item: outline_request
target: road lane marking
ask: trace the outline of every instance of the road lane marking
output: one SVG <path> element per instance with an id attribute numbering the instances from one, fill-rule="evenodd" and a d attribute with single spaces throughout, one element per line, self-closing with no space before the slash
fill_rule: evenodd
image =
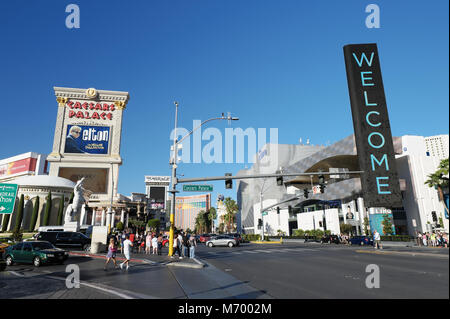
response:
<path id="1" fill-rule="evenodd" d="M 361 250 L 357 250 L 354 252 L 361 253 L 373 254 L 386 255 L 398 255 L 417 256 L 422 256 L 433 257 L 444 258 L 448 259 L 450 255 L 428 253 L 416 252 L 410 252 L 390 251 L 381 251 Z"/>

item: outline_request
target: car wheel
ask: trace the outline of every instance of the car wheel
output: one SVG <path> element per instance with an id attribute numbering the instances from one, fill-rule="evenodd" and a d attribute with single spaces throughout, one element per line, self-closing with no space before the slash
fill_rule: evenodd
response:
<path id="1" fill-rule="evenodd" d="M 228 244 L 228 248 L 229 246 L 230 248 L 234 246 L 235 245 L 231 242 L 229 242 Z"/>
<path id="2" fill-rule="evenodd" d="M 6 264 L 7 266 L 11 266 L 15 263 L 14 262 L 11 256 L 7 256 L 6 259 Z"/>
<path id="3" fill-rule="evenodd" d="M 41 261 L 39 257 L 37 255 L 33 260 L 33 265 L 36 267 L 40 267 L 41 263 Z"/>
<path id="4" fill-rule="evenodd" d="M 83 250 L 86 252 L 90 252 L 91 246 L 92 245 L 87 244 L 83 246 Z"/>
<path id="5" fill-rule="evenodd" d="M 213 243 L 208 243 L 208 247 L 213 247 Z"/>

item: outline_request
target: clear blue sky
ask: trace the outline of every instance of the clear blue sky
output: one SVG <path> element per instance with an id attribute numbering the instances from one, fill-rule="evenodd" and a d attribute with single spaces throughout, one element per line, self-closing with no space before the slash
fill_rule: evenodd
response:
<path id="1" fill-rule="evenodd" d="M 57 109 L 53 86 L 129 91 L 130 100 L 124 114 L 121 153 L 123 160 L 119 177 L 119 192 L 127 196 L 132 192 L 145 192 L 144 175 L 170 175 L 169 158 L 169 136 L 174 124 L 174 99 L 180 102 L 180 127 L 191 128 L 193 119 L 204 120 L 228 111 L 241 119 L 232 127 L 279 128 L 279 143 L 290 144 L 309 138 L 312 144 L 333 143 L 353 133 L 352 123 L 342 47 L 347 44 L 377 42 L 393 136 L 448 134 L 449 130 L 449 31 L 448 1 L 378 1 L 220 0 L 114 1 L 47 0 L 43 1 L 0 1 L 0 54 L 1 126 L 0 159 L 31 151 L 49 154 L 52 148 Z M 225 171 L 235 173 L 246 164 L 180 164 L 179 172 L 187 177 L 224 175 Z M 367 29 L 365 7 L 372 3 L 378 4 L 381 11 L 381 29 Z M 65 7 L 71 3 L 79 5 L 81 12 L 81 29 L 67 29 Z M 218 193 L 236 198 L 236 189 L 224 191 L 224 182 L 216 182 L 213 203 Z M 228 124 L 224 121 L 210 124 L 224 131 Z"/>

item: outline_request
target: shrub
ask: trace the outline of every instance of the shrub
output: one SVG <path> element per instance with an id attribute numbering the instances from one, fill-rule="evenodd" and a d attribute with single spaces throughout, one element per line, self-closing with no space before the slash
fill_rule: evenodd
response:
<path id="1" fill-rule="evenodd" d="M 14 232 L 18 232 L 20 230 L 23 218 L 24 202 L 24 195 L 23 193 L 20 197 L 19 205 L 18 206 L 18 210 L 16 218 L 16 224 L 15 222 Z"/>
<path id="2" fill-rule="evenodd" d="M 123 231 L 124 227 L 123 223 L 122 222 L 118 222 L 116 225 L 116 229 L 119 231 Z"/>
<path id="3" fill-rule="evenodd" d="M 33 209 L 29 231 L 34 231 L 38 216 L 39 210 L 40 199 L 39 196 L 35 198 L 37 199 L 36 200 Z"/>
<path id="4" fill-rule="evenodd" d="M 305 232 L 305 231 L 301 229 L 297 229 L 293 231 L 293 235 L 296 236 L 304 236 Z"/>

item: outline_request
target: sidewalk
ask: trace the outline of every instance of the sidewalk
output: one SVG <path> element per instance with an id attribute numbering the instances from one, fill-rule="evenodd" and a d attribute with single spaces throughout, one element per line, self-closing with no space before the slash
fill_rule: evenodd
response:
<path id="1" fill-rule="evenodd" d="M 146 263 L 163 265 L 170 266 L 182 267 L 191 268 L 202 268 L 206 265 L 204 263 L 195 258 L 189 258 L 185 257 L 181 259 L 176 256 L 172 258 L 167 255 L 167 252 L 164 252 L 160 255 L 140 253 L 132 253 L 130 263 Z M 68 255 L 75 256 L 82 256 L 102 259 L 106 260 L 106 253 L 99 253 L 95 254 L 78 251 L 70 251 Z M 118 252 L 115 259 L 119 262 L 125 261 L 124 255 Z"/>

